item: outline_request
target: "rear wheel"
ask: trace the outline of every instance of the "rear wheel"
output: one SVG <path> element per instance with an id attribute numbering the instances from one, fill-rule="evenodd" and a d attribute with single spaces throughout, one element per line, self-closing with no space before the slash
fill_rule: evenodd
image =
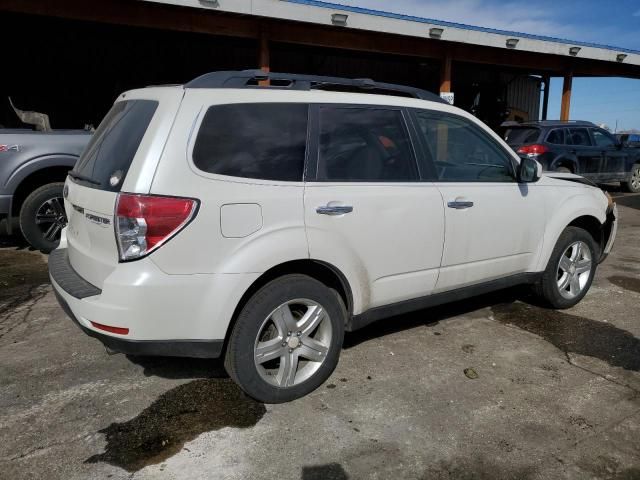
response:
<path id="1" fill-rule="evenodd" d="M 20 228 L 25 238 L 31 246 L 46 253 L 56 248 L 59 243 L 61 232 L 68 222 L 64 208 L 63 195 L 64 183 L 56 182 L 39 187 L 27 196 L 20 209 L 19 218 Z"/>
<path id="2" fill-rule="evenodd" d="M 257 400 L 268 403 L 281 403 L 299 398 L 313 391 L 325 381 L 336 367 L 342 345 L 347 314 L 344 304 L 338 293 L 311 277 L 296 274 L 281 277 L 265 285 L 249 299 L 241 311 L 230 337 L 225 360 L 225 367 L 228 373 L 246 393 Z"/>
<path id="3" fill-rule="evenodd" d="M 633 193 L 640 193 L 640 164 L 635 164 L 632 169 L 629 179 L 627 181 L 621 182 L 621 186 L 625 191 Z"/>
<path id="4" fill-rule="evenodd" d="M 556 245 L 540 282 L 536 287 L 536 293 L 552 307 L 560 309 L 569 308 L 575 305 L 585 296 L 591 285 L 596 269 L 599 249 L 593 237 L 586 230 L 576 227 L 568 227 L 561 235 Z"/>

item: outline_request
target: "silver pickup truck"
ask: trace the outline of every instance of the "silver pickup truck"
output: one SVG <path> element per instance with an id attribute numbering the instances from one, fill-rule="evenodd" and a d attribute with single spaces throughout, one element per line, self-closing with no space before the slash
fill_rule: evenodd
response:
<path id="1" fill-rule="evenodd" d="M 60 237 L 61 228 L 67 223 L 62 198 L 63 183 L 69 170 L 73 167 L 91 137 L 91 130 L 51 130 L 47 115 L 36 112 L 26 112 L 13 107 L 22 122 L 33 125 L 36 129 L 0 129 L 0 221 L 5 220 L 7 233 L 12 234 L 18 228 L 26 239 L 34 248 L 48 252 L 56 247 Z"/>

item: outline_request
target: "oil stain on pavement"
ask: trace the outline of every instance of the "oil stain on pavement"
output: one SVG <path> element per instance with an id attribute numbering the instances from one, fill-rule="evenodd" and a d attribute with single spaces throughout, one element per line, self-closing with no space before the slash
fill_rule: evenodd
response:
<path id="1" fill-rule="evenodd" d="M 166 392 L 136 417 L 126 422 L 112 424 L 99 432 L 106 436 L 107 445 L 104 452 L 88 458 L 85 463 L 105 462 L 125 469 L 130 472 L 136 471 L 148 465 L 159 463 L 181 451 L 185 443 L 196 438 L 201 433 L 228 427 L 246 428 L 254 426 L 262 418 L 266 411 L 265 406 L 247 397 L 231 379 L 200 379 L 181 385 Z"/>
<path id="2" fill-rule="evenodd" d="M 640 278 L 638 278 L 616 275 L 618 276 L 613 276 L 608 278 L 609 281 L 615 285 L 629 291 L 634 291 L 632 292 L 640 293 Z"/>
<path id="3" fill-rule="evenodd" d="M 541 337 L 566 353 L 572 353 L 597 358 L 606 362 L 610 365 L 633 371 L 640 371 L 640 340 L 627 331 L 616 327 L 610 324 L 550 309 L 542 308 L 517 302 L 510 304 L 503 304 L 492 307 L 496 320 L 506 324 L 511 324 Z"/>

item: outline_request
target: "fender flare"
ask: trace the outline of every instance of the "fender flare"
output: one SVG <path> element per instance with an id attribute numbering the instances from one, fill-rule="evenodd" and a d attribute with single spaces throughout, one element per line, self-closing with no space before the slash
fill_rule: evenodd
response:
<path id="1" fill-rule="evenodd" d="M 73 168 L 79 157 L 71 154 L 51 154 L 32 158 L 18 166 L 9 176 L 5 184 L 6 190 L 13 194 L 25 178 L 32 174 L 44 169 L 52 167 L 64 167 Z"/>
<path id="2" fill-rule="evenodd" d="M 536 271 L 544 271 L 546 268 L 554 248 L 561 234 L 572 222 L 581 217 L 587 216 L 595 218 L 601 225 L 605 224 L 607 218 L 606 211 L 606 206 L 599 208 L 591 195 L 581 193 L 572 196 L 562 202 L 560 209 L 556 211 L 547 224 L 544 235 Z"/>

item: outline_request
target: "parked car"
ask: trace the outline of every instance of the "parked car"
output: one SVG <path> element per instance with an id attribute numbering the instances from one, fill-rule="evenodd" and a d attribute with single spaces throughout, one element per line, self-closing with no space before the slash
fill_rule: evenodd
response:
<path id="1" fill-rule="evenodd" d="M 530 156 L 540 162 L 545 170 L 576 173 L 598 183 L 619 182 L 624 189 L 631 192 L 640 192 L 640 150 L 626 146 L 607 131 L 589 122 L 579 121 L 562 122 L 558 121 L 540 121 L 523 123 L 518 126 L 512 126 L 506 131 L 505 139 L 510 146 L 520 154 Z"/>
<path id="2" fill-rule="evenodd" d="M 568 308 L 580 301 L 589 289 L 598 264 L 609 254 L 616 233 L 616 208 L 610 197 L 578 176 L 563 174 L 563 179 L 541 176 L 541 165 L 531 157 L 519 158 L 497 135 L 471 115 L 422 90 L 369 81 L 244 71 L 210 73 L 181 86 L 148 88 L 127 92 L 118 98 L 65 183 L 64 196 L 69 223 L 49 261 L 50 277 L 61 306 L 86 334 L 99 339 L 110 349 L 134 355 L 223 357 L 227 371 L 248 395 L 265 402 L 286 402 L 311 392 L 328 378 L 338 361 L 344 334 L 384 318 L 518 284 L 530 284 L 554 308 Z"/>
<path id="3" fill-rule="evenodd" d="M 620 134 L 615 134 L 618 141 L 626 147 L 633 148 L 640 148 L 640 134 L 636 133 L 624 133 Z"/>
<path id="4" fill-rule="evenodd" d="M 47 115 L 36 112 L 26 112 L 14 108 L 19 117 L 26 123 L 36 125 L 39 130 L 25 129 L 0 129 L 0 220 L 6 219 L 7 234 L 12 234 L 14 229 L 14 219 L 18 219 L 18 227 L 27 241 L 35 248 L 45 252 L 53 250 L 58 244 L 62 228 L 66 225 L 66 216 L 63 203 L 62 191 L 67 172 L 72 168 L 91 137 L 91 130 L 51 130 Z"/>

